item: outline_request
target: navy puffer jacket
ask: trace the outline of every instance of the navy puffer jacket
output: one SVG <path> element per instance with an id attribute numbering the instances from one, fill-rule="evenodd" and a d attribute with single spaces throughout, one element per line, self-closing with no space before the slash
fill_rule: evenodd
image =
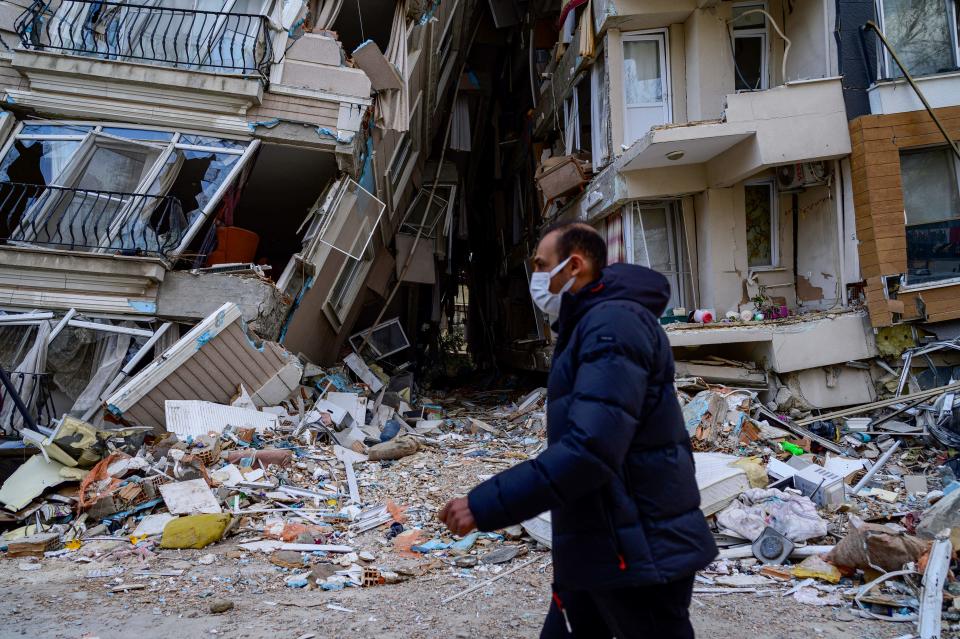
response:
<path id="1" fill-rule="evenodd" d="M 674 365 L 669 342 L 657 319 L 669 302 L 669 285 L 664 277 L 648 268 L 617 263 L 606 268 L 600 280 L 563 299 L 553 363 L 548 384 L 548 448 L 535 459 L 525 461 L 477 486 L 468 496 L 469 506 L 481 530 L 490 531 L 519 523 L 546 510 L 552 510 L 554 574 L 557 587 L 576 590 L 614 588 L 665 583 L 691 575 L 717 557 L 717 550 L 701 510 L 692 452 L 673 385 Z"/>

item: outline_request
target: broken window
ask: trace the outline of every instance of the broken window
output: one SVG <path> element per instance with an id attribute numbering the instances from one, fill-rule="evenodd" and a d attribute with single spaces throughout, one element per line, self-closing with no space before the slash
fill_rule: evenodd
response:
<path id="1" fill-rule="evenodd" d="M 735 71 L 735 87 L 737 91 L 745 91 L 762 90 L 767 88 L 767 62 L 768 52 L 766 16 L 759 11 L 765 9 L 764 3 L 747 3 L 737 5 L 733 8 L 731 25 L 733 32 L 733 40 Z"/>
<path id="2" fill-rule="evenodd" d="M 62 123 L 24 123 L 5 149 L 0 164 L 0 239 L 72 249 L 170 254 L 183 250 L 218 203 L 220 195 L 256 146 L 246 141 L 222 139 L 159 129 Z"/>
<path id="3" fill-rule="evenodd" d="M 437 184 L 435 191 L 432 183 L 420 190 L 409 207 L 402 223 L 402 230 L 409 233 L 416 234 L 418 230 L 422 230 L 422 234 L 428 238 L 435 238 L 441 221 L 446 221 L 452 214 L 455 202 L 457 188 L 455 184 Z M 431 191 L 433 195 L 431 200 Z"/>
<path id="4" fill-rule="evenodd" d="M 364 259 L 375 231 L 379 224 L 385 209 L 384 203 L 351 179 L 341 181 L 331 190 L 321 206 L 323 218 L 317 238 L 323 243 L 355 260 Z"/>
<path id="5" fill-rule="evenodd" d="M 410 346 L 409 341 L 398 319 L 393 319 L 356 334 L 350 337 L 350 342 L 355 351 L 359 353 L 365 339 L 367 339 L 365 354 L 378 359 L 389 356 Z"/>
<path id="6" fill-rule="evenodd" d="M 878 8 L 884 33 L 886 37 L 911 75 L 924 75 L 953 70 L 957 67 L 957 10 L 955 0 L 879 0 Z M 886 51 L 886 77 L 902 77 L 902 72 Z"/>
<path id="7" fill-rule="evenodd" d="M 777 222 L 776 191 L 773 181 L 763 181 L 747 183 L 744 188 L 748 266 L 752 268 L 766 268 L 775 267 L 778 263 Z"/>
<path id="8" fill-rule="evenodd" d="M 960 182 L 960 164 L 948 146 L 901 152 L 901 171 L 904 200 L 908 270 L 907 279 L 910 284 L 960 277 L 960 192 L 957 187 Z"/>
<path id="9" fill-rule="evenodd" d="M 625 144 L 629 145 L 646 134 L 652 127 L 664 124 L 670 121 L 669 84 L 666 31 L 629 33 L 623 35 L 624 75 L 623 79 L 625 103 Z"/>
<path id="10" fill-rule="evenodd" d="M 648 204 L 633 202 L 630 216 L 624 218 L 628 226 L 625 236 L 630 243 L 627 252 L 633 263 L 643 265 L 664 275 L 670 284 L 671 296 L 669 308 L 693 306 L 692 277 L 684 227 L 677 207 L 671 202 Z"/>
<path id="11" fill-rule="evenodd" d="M 328 297 L 327 307 L 332 315 L 331 322 L 338 327 L 346 321 L 346 317 L 361 289 L 363 282 L 372 263 L 373 252 L 369 246 L 369 241 L 373 233 L 373 228 L 365 221 L 354 233 L 352 246 Z M 359 255 L 359 259 L 352 258 L 352 254 Z"/>
<path id="12" fill-rule="evenodd" d="M 570 155 L 581 147 L 580 136 L 580 121 L 578 92 L 575 87 L 570 96 L 564 101 L 564 132 L 565 154 Z"/>

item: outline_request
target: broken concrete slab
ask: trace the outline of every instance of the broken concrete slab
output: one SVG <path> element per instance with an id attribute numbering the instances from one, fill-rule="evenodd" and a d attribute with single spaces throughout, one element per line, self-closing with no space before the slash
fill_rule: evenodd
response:
<path id="1" fill-rule="evenodd" d="M 179 271 L 168 271 L 159 289 L 156 315 L 164 319 L 192 323 L 203 319 L 218 310 L 223 300 L 228 299 L 240 307 L 242 318 L 257 334 L 266 339 L 276 340 L 292 304 L 273 283 L 256 277 L 219 273 L 194 273 Z"/>
<path id="2" fill-rule="evenodd" d="M 372 88 L 377 91 L 386 90 L 400 90 L 403 85 L 403 80 L 399 72 L 393 64 L 388 61 L 376 43 L 368 39 L 353 51 L 352 56 L 355 65 L 366 73 L 370 79 Z"/>

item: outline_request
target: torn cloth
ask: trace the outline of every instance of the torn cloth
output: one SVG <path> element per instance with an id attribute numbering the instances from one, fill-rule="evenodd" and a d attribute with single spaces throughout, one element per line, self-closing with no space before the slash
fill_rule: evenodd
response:
<path id="1" fill-rule="evenodd" d="M 772 527 L 792 541 L 799 542 L 827 535 L 827 522 L 820 517 L 813 502 L 807 497 L 785 492 L 775 489 L 750 489 L 743 493 L 716 517 L 721 529 L 727 529 L 751 541 L 756 540 L 767 526 Z"/>

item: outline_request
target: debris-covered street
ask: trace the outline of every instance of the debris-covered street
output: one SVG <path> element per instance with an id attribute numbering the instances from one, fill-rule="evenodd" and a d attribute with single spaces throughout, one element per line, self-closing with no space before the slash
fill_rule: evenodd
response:
<path id="1" fill-rule="evenodd" d="M 754 638 L 960 639 L 960 0 L 0 0 L 0 608 L 0 637 L 99 639 L 164 636 L 299 639 L 334 637 L 691 639 Z"/>

